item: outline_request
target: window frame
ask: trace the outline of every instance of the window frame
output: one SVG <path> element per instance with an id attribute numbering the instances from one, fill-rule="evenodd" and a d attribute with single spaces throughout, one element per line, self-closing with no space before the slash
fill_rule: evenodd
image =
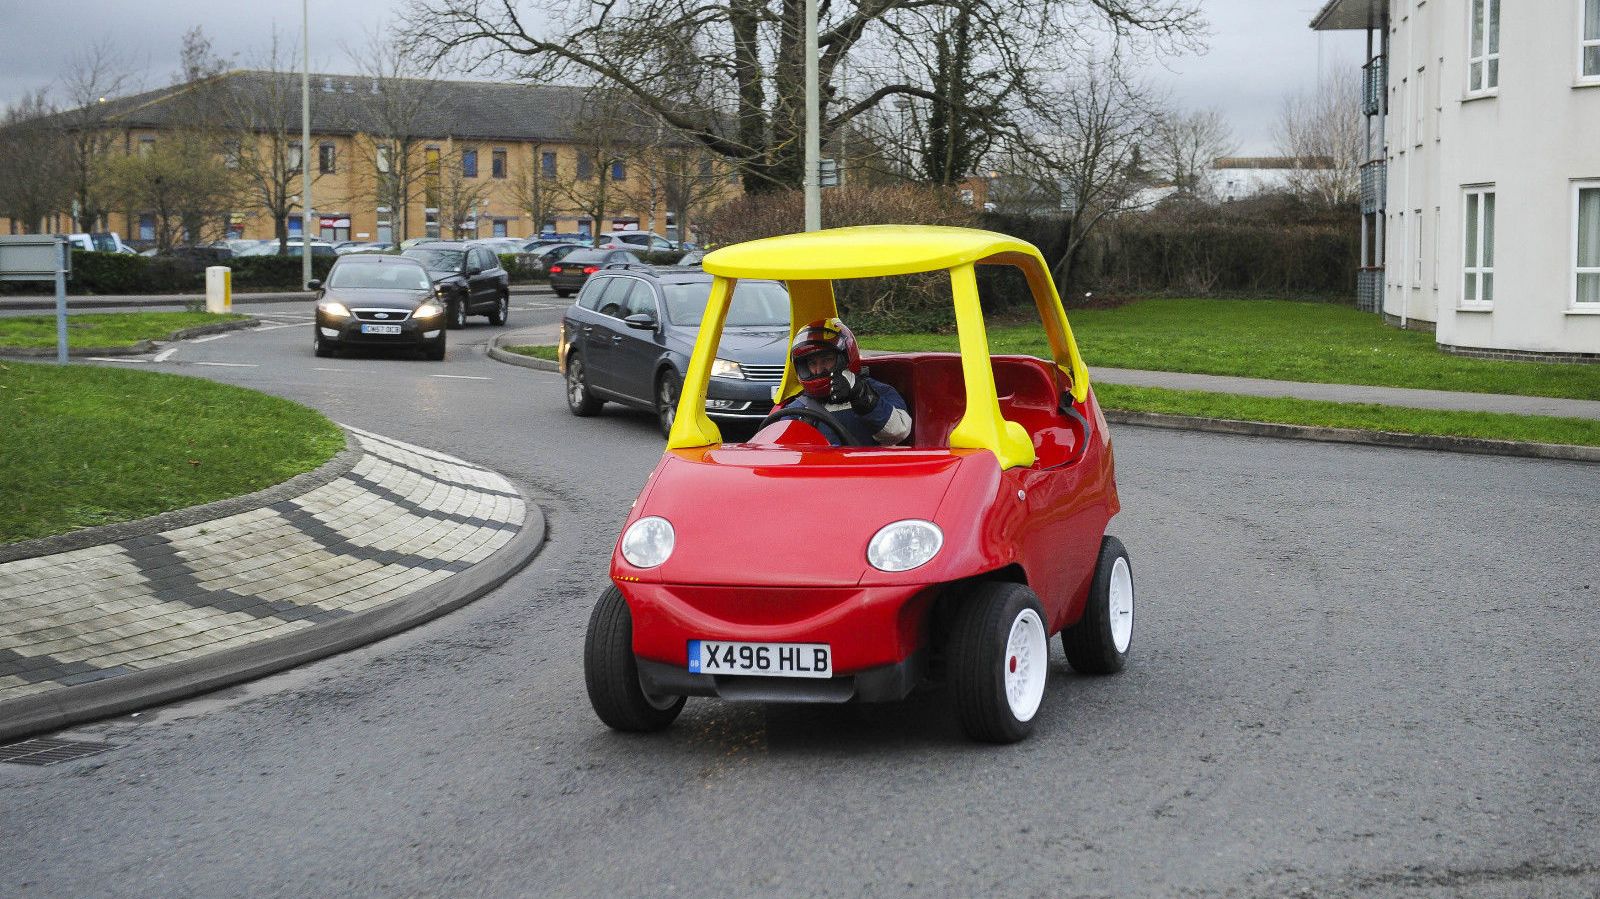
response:
<path id="1" fill-rule="evenodd" d="M 556 151 L 541 151 L 540 162 L 540 177 L 552 180 L 558 177 L 558 157 Z"/>
<path id="2" fill-rule="evenodd" d="M 1500 52 L 1498 48 L 1501 21 L 1500 0 L 1467 0 L 1466 7 L 1467 12 L 1466 61 L 1466 96 L 1470 98 L 1493 96 L 1498 93 Z M 1483 28 L 1483 42 L 1482 51 L 1478 56 L 1473 53 L 1474 28 L 1481 24 Z M 1481 65 L 1483 78 L 1481 87 L 1473 87 L 1473 65 Z M 1481 2 L 1481 18 L 1475 8 Z M 1494 26 L 1491 32 L 1490 23 Z"/>
<path id="3" fill-rule="evenodd" d="M 1600 178 L 1576 180 L 1572 182 L 1572 212 L 1571 273 L 1569 299 L 1569 311 L 1600 313 L 1600 301 L 1579 301 L 1578 296 L 1578 285 L 1580 276 L 1587 274 L 1600 277 L 1600 259 L 1595 266 L 1579 266 L 1579 251 L 1582 244 L 1580 230 L 1582 222 L 1580 213 L 1582 193 L 1591 190 L 1596 192 L 1596 202 L 1600 202 Z"/>
<path id="4" fill-rule="evenodd" d="M 1493 241 L 1485 241 L 1485 231 L 1494 232 L 1493 224 L 1485 229 L 1485 197 L 1494 197 L 1492 216 L 1498 209 L 1497 188 L 1495 184 L 1464 185 L 1461 192 L 1462 200 L 1462 238 L 1460 246 L 1463 250 L 1460 281 L 1461 290 L 1458 308 L 1469 310 L 1488 310 L 1494 307 L 1494 286 L 1495 267 L 1493 261 Z M 1476 265 L 1468 265 L 1468 241 L 1475 236 L 1469 231 L 1468 208 L 1474 197 L 1477 201 L 1478 211 L 1476 238 Z M 1467 277 L 1474 277 L 1474 298 L 1468 299 L 1466 288 Z M 1485 276 L 1489 278 L 1489 299 L 1483 299 Z"/>
<path id="5" fill-rule="evenodd" d="M 493 148 L 491 151 L 491 179 L 506 179 L 508 170 L 507 167 L 507 151 L 503 148 Z"/>
<path id="6" fill-rule="evenodd" d="M 474 179 L 478 178 L 478 151 L 475 149 L 463 149 L 461 156 L 461 169 L 462 177 Z"/>
<path id="7" fill-rule="evenodd" d="M 318 174 L 335 174 L 337 170 L 337 152 L 336 145 L 331 142 L 319 142 L 318 147 Z"/>
<path id="8" fill-rule="evenodd" d="M 1576 0 L 1578 20 L 1577 27 L 1578 44 L 1576 66 L 1576 82 L 1583 85 L 1600 84 L 1600 59 L 1597 59 L 1597 69 L 1593 72 L 1585 72 L 1586 51 L 1593 48 L 1600 57 L 1600 31 L 1592 38 L 1587 37 L 1584 30 L 1591 6 L 1595 11 L 1594 16 L 1600 23 L 1600 0 Z"/>

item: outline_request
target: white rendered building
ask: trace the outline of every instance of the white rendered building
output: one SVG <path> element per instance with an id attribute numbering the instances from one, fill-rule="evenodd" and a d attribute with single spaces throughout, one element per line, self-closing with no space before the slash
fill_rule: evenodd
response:
<path id="1" fill-rule="evenodd" d="M 1441 347 L 1465 353 L 1600 361 L 1600 0 L 1329 0 L 1310 24 L 1317 30 L 1365 29 L 1369 48 L 1364 97 L 1369 126 L 1370 163 L 1363 167 L 1363 260 L 1360 301 L 1398 326 L 1432 328 Z"/>

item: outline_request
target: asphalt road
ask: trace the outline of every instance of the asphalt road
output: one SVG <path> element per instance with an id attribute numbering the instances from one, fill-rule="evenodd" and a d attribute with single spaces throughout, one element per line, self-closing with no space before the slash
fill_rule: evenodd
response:
<path id="1" fill-rule="evenodd" d="M 452 335 L 448 360 L 314 359 L 307 325 L 280 305 L 267 311 L 288 326 L 184 345 L 162 363 L 129 363 L 253 386 L 316 406 L 338 420 L 491 465 L 528 488 L 550 515 L 550 543 L 526 570 L 474 605 L 394 639 L 233 690 L 73 731 L 121 748 L 51 769 L 0 765 L 0 884 L 13 896 L 436 895 L 1586 896 L 1600 894 L 1600 577 L 1594 547 L 1600 481 L 1593 466 L 1122 428 L 1114 432 L 1124 511 L 1111 525 L 1133 554 L 1139 601 L 1133 659 L 1123 675 L 1100 679 L 1072 675 L 1055 642 L 1052 680 L 1032 739 L 1000 749 L 965 742 L 937 689 L 892 706 L 791 707 L 692 700 L 673 729 L 650 738 L 612 734 L 591 715 L 581 680 L 582 632 L 621 520 L 661 450 L 650 415 L 615 411 L 584 421 L 566 413 L 558 375 L 490 362 L 482 345 L 497 331 L 480 322 Z M 519 301 L 512 326 L 554 323 L 561 303 L 539 297 Z"/>

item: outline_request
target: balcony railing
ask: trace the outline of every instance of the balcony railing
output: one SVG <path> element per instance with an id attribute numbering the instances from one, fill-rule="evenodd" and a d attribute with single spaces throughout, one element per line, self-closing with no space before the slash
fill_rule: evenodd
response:
<path id="1" fill-rule="evenodd" d="M 1378 115 L 1383 109 L 1387 91 L 1387 69 L 1385 57 L 1380 55 L 1372 58 L 1363 68 L 1363 92 L 1362 99 L 1363 113 L 1368 116 Z"/>
<path id="2" fill-rule="evenodd" d="M 1360 166 L 1360 183 L 1361 213 L 1366 214 L 1378 213 L 1386 209 L 1386 163 L 1382 160 L 1375 160 Z"/>
<path id="3" fill-rule="evenodd" d="M 1369 267 L 1358 270 L 1357 287 L 1357 307 L 1359 311 L 1370 312 L 1381 312 L 1384 286 L 1384 269 L 1380 267 Z"/>

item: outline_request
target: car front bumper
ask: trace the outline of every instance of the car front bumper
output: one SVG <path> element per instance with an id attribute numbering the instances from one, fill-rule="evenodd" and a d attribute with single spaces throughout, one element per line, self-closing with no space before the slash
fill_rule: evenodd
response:
<path id="1" fill-rule="evenodd" d="M 347 346 L 400 346 L 418 347 L 444 340 L 444 316 L 435 316 L 424 319 L 407 318 L 399 322 L 363 321 L 353 317 L 339 317 L 331 316 L 319 310 L 316 317 L 316 327 L 320 336 L 326 341 Z M 376 325 L 380 324 L 399 324 L 401 331 L 397 334 L 371 334 L 362 332 L 362 325 Z"/>

